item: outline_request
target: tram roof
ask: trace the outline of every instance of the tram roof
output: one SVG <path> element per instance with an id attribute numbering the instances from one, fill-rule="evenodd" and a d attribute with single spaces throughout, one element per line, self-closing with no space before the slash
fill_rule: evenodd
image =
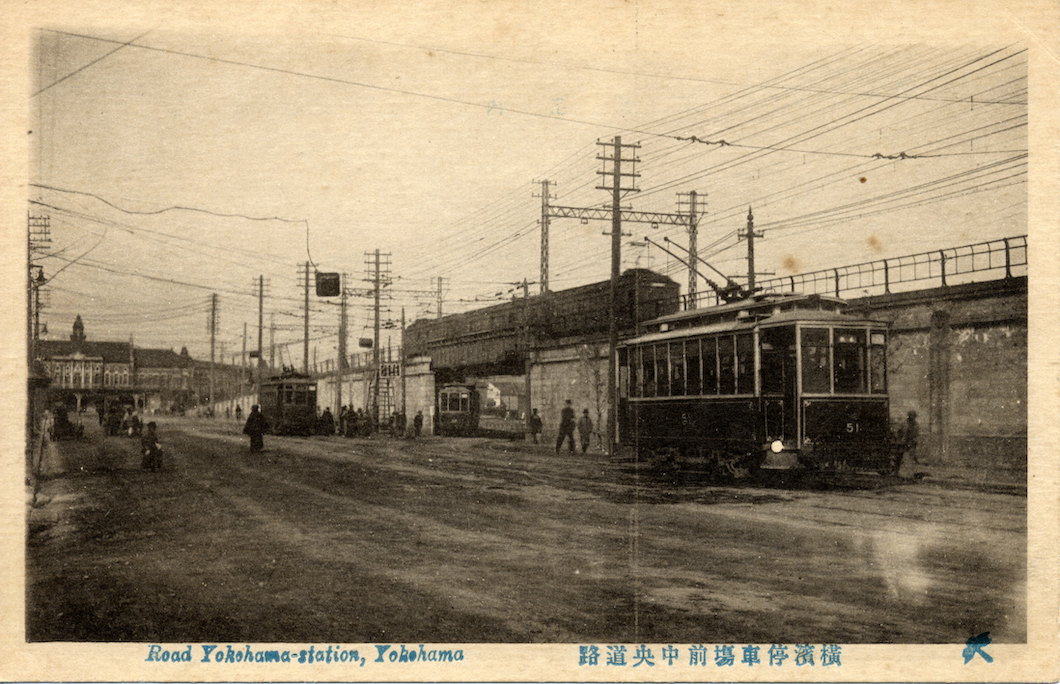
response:
<path id="1" fill-rule="evenodd" d="M 693 309 L 682 311 L 655 319 L 648 325 L 667 324 L 679 325 L 683 322 L 698 320 L 720 320 L 739 317 L 769 315 L 795 309 L 802 311 L 820 310 L 834 312 L 838 312 L 847 306 L 847 302 L 841 298 L 818 294 L 769 292 L 757 294 L 751 298 L 701 309 Z"/>
<path id="2" fill-rule="evenodd" d="M 652 326 L 667 327 L 667 329 L 647 333 L 625 341 L 624 345 L 644 344 L 659 341 L 730 332 L 748 331 L 758 327 L 772 327 L 778 325 L 802 322 L 813 323 L 828 323 L 844 325 L 864 325 L 887 326 L 887 322 L 849 315 L 839 311 L 822 309 L 790 309 L 774 313 L 762 312 L 757 316 L 748 314 L 744 315 L 730 316 L 722 320 L 701 325 L 692 325 L 670 328 L 672 317 L 661 318 L 651 322 Z M 745 311 L 748 309 L 738 309 L 735 311 Z"/>
<path id="3" fill-rule="evenodd" d="M 317 382 L 312 376 L 298 373 L 287 373 L 280 375 L 275 375 L 267 378 L 262 381 L 263 384 L 309 384 Z"/>

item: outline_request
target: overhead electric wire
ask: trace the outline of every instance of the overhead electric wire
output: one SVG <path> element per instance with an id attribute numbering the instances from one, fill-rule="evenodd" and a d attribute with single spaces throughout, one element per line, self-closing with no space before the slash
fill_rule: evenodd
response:
<path id="1" fill-rule="evenodd" d="M 155 29 L 149 29 L 149 30 L 137 36 L 129 41 L 119 44 L 118 46 L 94 60 L 93 60 L 47 85 L 34 92 L 30 97 L 31 99 L 87 69 L 117 52 L 123 48 L 131 45 L 136 41 L 146 36 Z"/>
<path id="2" fill-rule="evenodd" d="M 518 234 L 517 236 L 513 236 L 515 237 L 519 237 Z M 963 102 L 963 100 L 959 100 L 962 102 Z M 642 128 L 645 126 L 641 126 Z"/>
<path id="3" fill-rule="evenodd" d="M 329 76 L 213 56 L 203 55 L 185 51 L 130 43 L 129 47 L 200 60 L 298 77 L 397 94 L 489 110 L 494 109 L 495 105 L 413 91 Z M 630 132 L 653 135 L 647 132 L 627 127 L 570 118 L 556 115 L 529 111 L 505 106 L 503 111 L 530 117 L 552 120 L 572 124 L 625 132 Z M 113 43 L 118 42 L 111 39 L 50 29 L 45 29 L 60 34 L 81 38 Z"/>

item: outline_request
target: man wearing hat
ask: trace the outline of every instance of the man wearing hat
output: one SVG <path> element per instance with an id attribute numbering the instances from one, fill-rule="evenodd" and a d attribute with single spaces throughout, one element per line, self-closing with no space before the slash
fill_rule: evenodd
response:
<path id="1" fill-rule="evenodd" d="M 259 405 L 253 405 L 242 432 L 250 437 L 250 446 L 252 451 L 261 451 L 263 448 L 263 435 L 270 427 L 260 410 Z"/>
<path id="2" fill-rule="evenodd" d="M 567 399 L 564 407 L 561 412 L 561 419 L 559 427 L 559 433 L 556 445 L 556 453 L 558 454 L 565 439 L 569 439 L 569 446 L 571 454 L 575 452 L 575 441 L 574 437 L 575 423 L 575 415 L 574 410 L 571 405 L 571 400 Z"/>

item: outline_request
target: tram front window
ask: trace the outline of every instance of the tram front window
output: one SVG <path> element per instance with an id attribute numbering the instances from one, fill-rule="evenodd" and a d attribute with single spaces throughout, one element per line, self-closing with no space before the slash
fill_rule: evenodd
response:
<path id="1" fill-rule="evenodd" d="M 801 346 L 802 350 L 802 376 L 803 391 L 810 393 L 830 393 L 829 342 L 829 330 L 818 328 L 804 328 L 802 332 Z"/>
<path id="2" fill-rule="evenodd" d="M 857 330 L 835 330 L 834 362 L 834 386 L 836 392 L 866 392 L 866 359 L 865 332 Z"/>
<path id="3" fill-rule="evenodd" d="M 870 358 L 870 390 L 875 393 L 881 393 L 886 392 L 887 387 L 886 382 L 886 334 L 883 332 L 873 331 L 871 335 Z"/>
<path id="4" fill-rule="evenodd" d="M 783 394 L 787 382 L 793 382 L 790 374 L 794 364 L 794 330 L 789 327 L 763 330 L 761 336 L 762 357 L 761 355 L 762 372 L 761 385 L 763 394 Z"/>

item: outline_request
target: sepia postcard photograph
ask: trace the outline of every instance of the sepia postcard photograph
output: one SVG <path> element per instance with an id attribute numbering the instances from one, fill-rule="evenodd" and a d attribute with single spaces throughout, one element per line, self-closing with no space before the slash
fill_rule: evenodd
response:
<path id="1" fill-rule="evenodd" d="M 5 331 L 3 425 L 2 680 L 18 681 L 1058 681 L 1058 280 L 1060 24 L 1056 2 L 888 2 L 845 8 L 807 1 L 758 4 L 631 0 L 530 2 L 105 2 L 71 8 L 52 1 L 9 6 L 3 34 Z"/>

